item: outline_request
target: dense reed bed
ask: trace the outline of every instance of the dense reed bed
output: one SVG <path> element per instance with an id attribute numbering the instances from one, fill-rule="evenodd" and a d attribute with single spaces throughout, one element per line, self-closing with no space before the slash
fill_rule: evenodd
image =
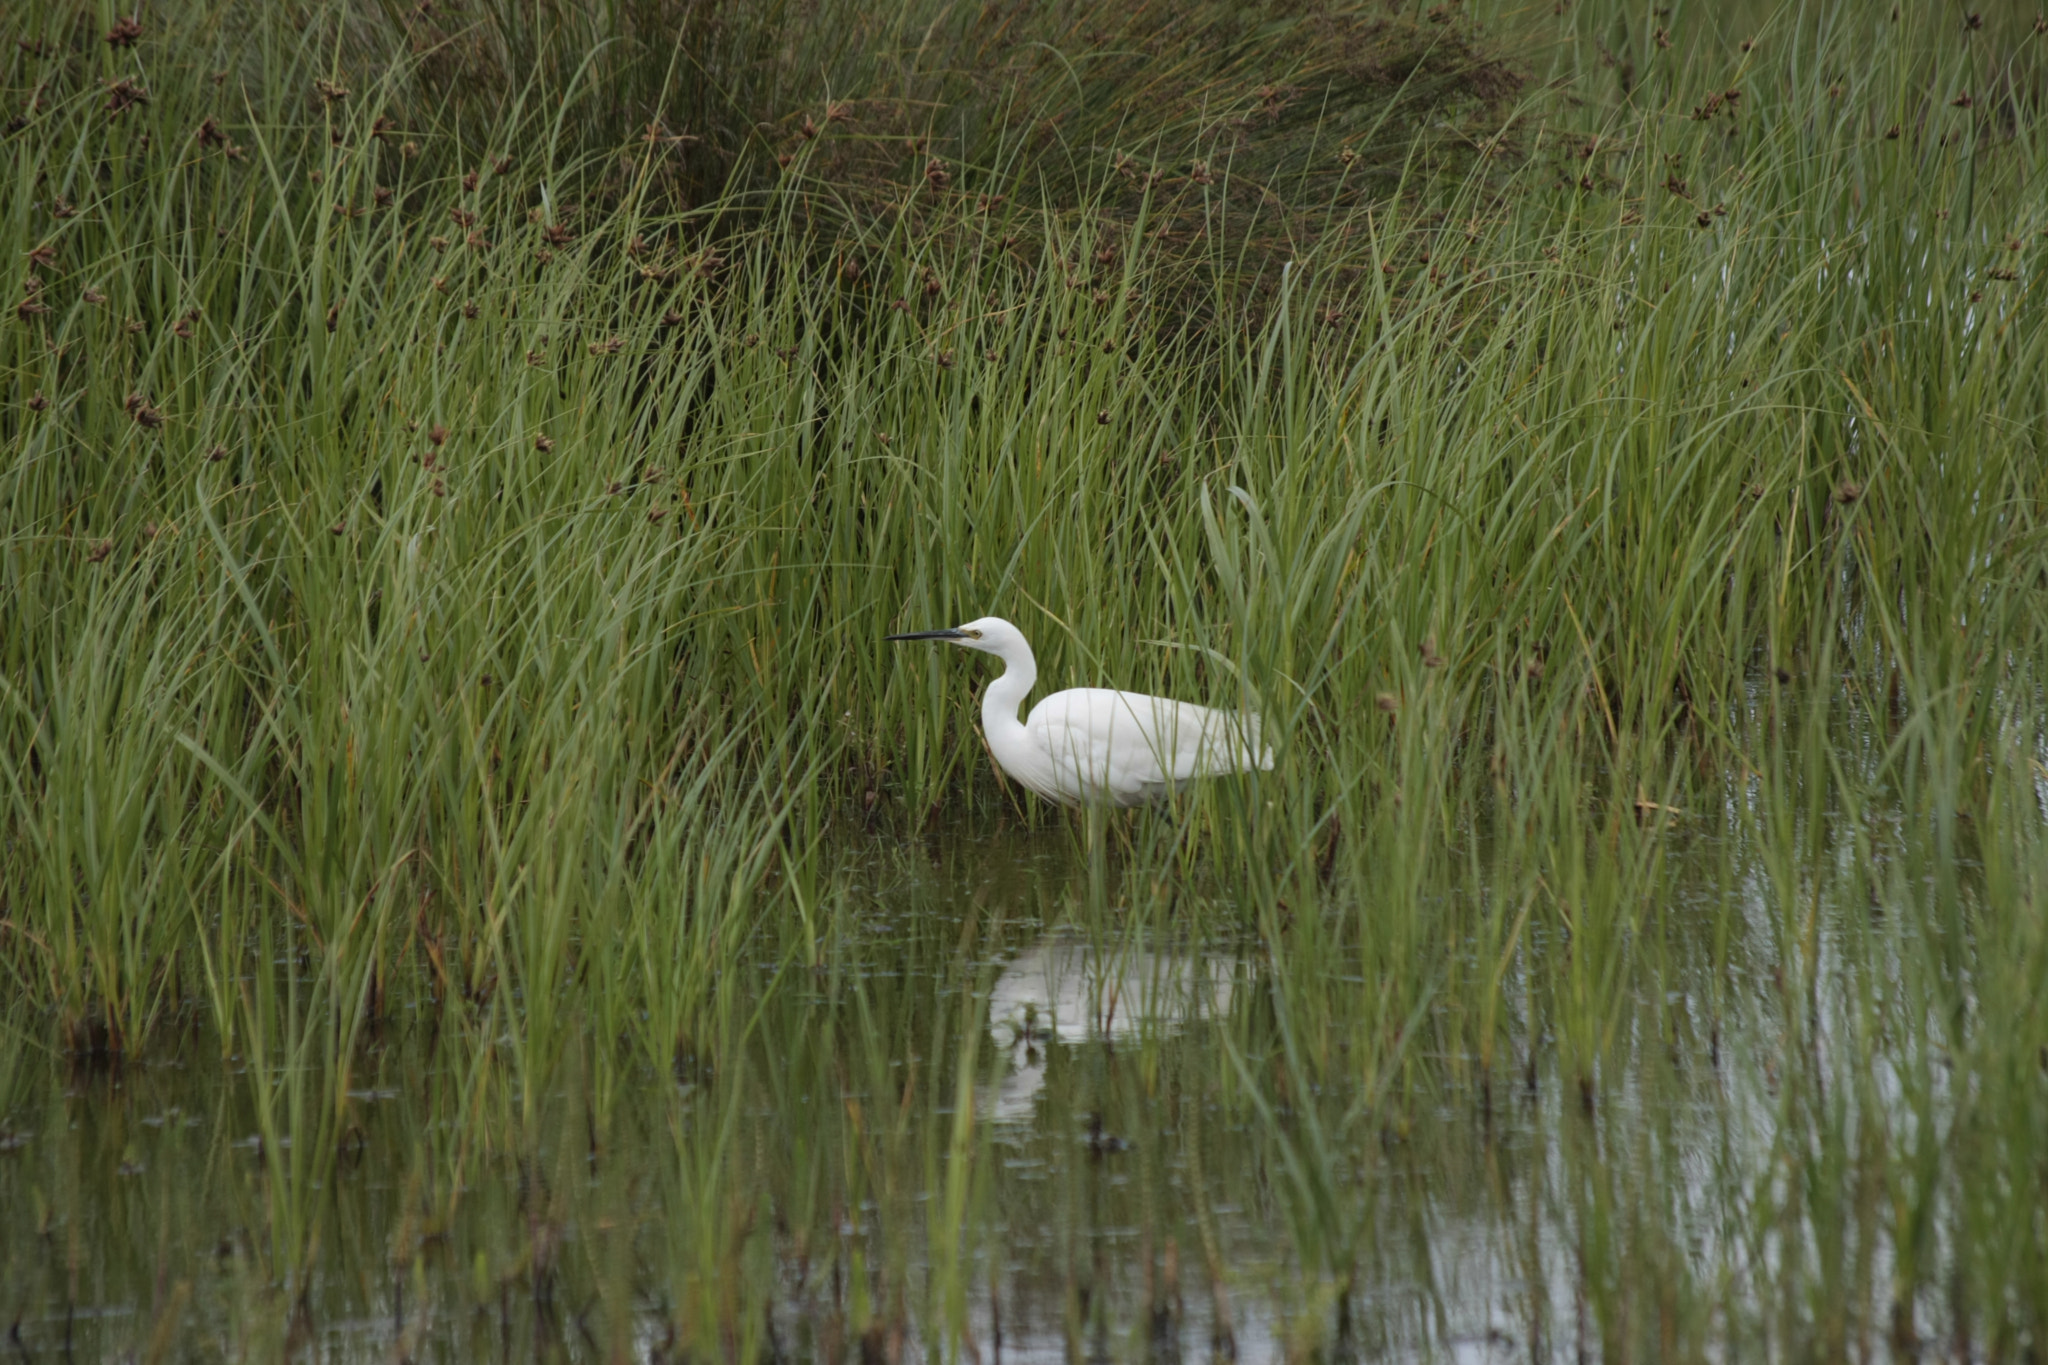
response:
<path id="1" fill-rule="evenodd" d="M 7 976 L 5 1253 L 52 1349 L 90 1278 L 136 1313 L 99 1345 L 143 1352 L 204 1322 L 229 1352 L 530 1348 L 591 1355 L 971 1357 L 1036 1325 L 1073 1354 L 1158 1355 L 1180 1336 L 1305 1358 L 1500 1340 L 1533 1357 L 2038 1351 L 2048 1286 L 2042 683 L 2048 404 L 2042 37 L 2030 16 L 1822 3 L 1736 18 L 1600 3 L 1489 17 L 1364 6 L 1090 29 L 1078 13 L 744 14 L 664 49 L 655 11 L 308 11 L 197 6 L 125 20 L 64 5 L 15 21 L 4 231 L 18 289 L 0 340 L 0 966 Z M 973 726 L 977 660 L 884 647 L 880 635 L 996 613 L 1025 628 L 1049 686 L 1114 684 L 1262 711 L 1279 763 L 1136 818 L 1051 812 L 993 776 Z M 1052 927 L 1106 961 L 1213 959 L 1236 988 L 1199 1026 L 1047 1049 L 1030 1133 L 988 1117 L 1011 1057 L 984 1027 L 991 981 Z M 202 1073 L 216 1109 L 184 1147 L 136 1127 L 170 1067 Z M 104 1140 L 55 1143 L 81 1105 Z"/>

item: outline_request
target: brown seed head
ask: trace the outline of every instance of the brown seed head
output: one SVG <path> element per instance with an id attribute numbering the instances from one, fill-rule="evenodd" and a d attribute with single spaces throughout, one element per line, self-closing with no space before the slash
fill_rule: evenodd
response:
<path id="1" fill-rule="evenodd" d="M 346 100 L 350 92 L 346 87 L 336 82 L 322 78 L 314 80 L 314 88 L 326 104 L 334 104 Z"/>
<path id="2" fill-rule="evenodd" d="M 1972 108 L 1973 100 L 1969 92 L 1962 92 L 1950 101 L 1952 107 L 1963 109 Z"/>
<path id="3" fill-rule="evenodd" d="M 140 393 L 130 393 L 124 402 L 124 406 L 136 424 L 148 429 L 160 428 L 164 423 L 163 415 L 159 410 L 150 405 Z"/>
<path id="4" fill-rule="evenodd" d="M 434 447 L 439 447 L 445 444 L 449 434 L 445 426 L 439 423 L 435 423 L 428 429 L 427 438 Z"/>
<path id="5" fill-rule="evenodd" d="M 554 440 L 544 433 L 537 433 L 534 442 L 535 449 L 542 453 L 550 453 L 554 448 Z"/>
<path id="6" fill-rule="evenodd" d="M 27 401 L 27 406 L 30 412 L 41 412 L 47 410 L 50 405 L 50 399 L 41 391 L 37 389 Z"/>
<path id="7" fill-rule="evenodd" d="M 126 18 L 117 19 L 105 36 L 105 42 L 112 48 L 131 48 L 143 33 L 138 14 Z"/>
<path id="8" fill-rule="evenodd" d="M 147 89 L 126 78 L 122 78 L 107 85 L 108 96 L 104 108 L 109 115 L 118 116 L 130 108 L 150 101 L 150 95 Z"/>
<path id="9" fill-rule="evenodd" d="M 463 176 L 461 182 L 462 189 L 466 192 L 473 192 L 478 188 L 480 177 L 478 171 L 472 170 Z"/>
<path id="10" fill-rule="evenodd" d="M 1863 490 L 1860 484 L 1850 481 L 1846 481 L 1838 486 L 1835 496 L 1837 502 L 1845 506 L 1854 503 L 1861 497 Z"/>
<path id="11" fill-rule="evenodd" d="M 1110 412 L 1106 409 L 1098 411 L 1096 420 L 1098 425 L 1106 426 L 1110 424 L 1111 418 Z"/>
<path id="12" fill-rule="evenodd" d="M 112 539 L 101 539 L 89 551 L 87 557 L 89 563 L 100 563 L 107 559 L 112 549 Z"/>
<path id="13" fill-rule="evenodd" d="M 1393 694 L 1386 692 L 1381 692 L 1376 694 L 1374 701 L 1375 707 L 1382 712 L 1392 714 L 1399 710 L 1399 702 Z"/>
<path id="14" fill-rule="evenodd" d="M 207 452 L 205 459 L 211 463 L 218 463 L 223 461 L 227 458 L 229 453 L 226 447 L 221 444 L 216 444 Z"/>

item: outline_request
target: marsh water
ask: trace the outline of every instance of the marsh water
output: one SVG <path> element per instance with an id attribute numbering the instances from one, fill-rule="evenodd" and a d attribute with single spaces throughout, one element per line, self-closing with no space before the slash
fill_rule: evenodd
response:
<path id="1" fill-rule="evenodd" d="M 1296 933 L 1194 889 L 1131 885 L 1071 827 L 863 840 L 834 879 L 839 937 L 814 963 L 762 958 L 727 989 L 724 1042 L 680 1048 L 667 1074 L 611 1062 L 607 1041 L 575 1027 L 534 1094 L 494 1067 L 514 1038 L 475 1039 L 427 1007 L 382 1024 L 347 1066 L 261 1064 L 221 1050 L 196 1019 L 180 1045 L 131 1063 L 14 1049 L 0 1157 L 0 1248 L 10 1349 L 18 1359 L 681 1359 L 873 1360 L 1580 1359 L 1704 1341 L 1784 1340 L 1782 1316 L 1822 1332 L 1821 1291 L 1843 1294 L 1837 1342 L 1880 1354 L 1900 1348 L 1887 1186 L 1854 1157 L 1854 1120 L 1821 1120 L 1787 1143 L 1784 1115 L 1845 1102 L 1828 1084 L 1830 1043 L 1788 1052 L 1781 1040 L 1767 899 L 1720 874 L 1668 882 L 1662 994 L 1618 978 L 1623 1008 L 1594 1076 L 1570 1074 L 1541 1024 L 1490 1069 L 1442 1052 L 1441 997 L 1391 1027 L 1415 1035 L 1392 1067 L 1349 1067 L 1343 1056 L 1374 1025 L 1293 998 L 1306 975 L 1369 1001 L 1374 982 L 1268 939 Z M 1823 1278 L 1794 1274 L 1801 1228 L 1836 1241 Z M 1671 834 L 1681 868 L 1726 857 Z M 1905 1311 L 1910 1332 L 1941 1316 L 1939 1296 Z M 1788 1100 L 1787 1068 L 1814 1078 L 1806 1099 Z M 316 1097 L 346 1089 L 331 1125 Z M 1905 1104 L 1895 1081 L 1869 1114 Z M 1836 1013 L 1822 991 L 1801 1012 Z"/>

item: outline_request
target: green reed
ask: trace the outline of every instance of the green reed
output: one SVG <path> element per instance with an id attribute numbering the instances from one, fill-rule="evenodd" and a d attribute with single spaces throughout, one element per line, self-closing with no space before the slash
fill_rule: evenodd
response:
<path id="1" fill-rule="evenodd" d="M 2024 23 L 1818 4 L 1754 22 L 1583 5 L 1559 20 L 1520 94 L 1427 80 L 1302 111 L 1339 76 L 1285 41 L 1220 66 L 1184 31 L 1147 125 L 1116 42 L 1075 95 L 1038 65 L 973 65 L 994 38 L 968 24 L 930 68 L 889 67 L 864 16 L 838 56 L 719 101 L 635 30 L 631 59 L 497 15 L 465 46 L 316 8 L 304 26 L 152 13 L 132 46 L 102 41 L 113 17 L 55 8 L 10 56 L 6 233 L 20 304 L 0 334 L 0 576 L 0 962 L 8 976 L 8 1122 L 31 1128 L 41 1049 L 90 1065 L 218 1055 L 238 1146 L 207 1158 L 258 1230 L 230 1248 L 254 1352 L 295 1342 L 350 1300 L 321 1268 L 379 1262 L 421 1303 L 463 1302 L 523 1339 L 627 1341 L 649 1291 L 628 1250 L 650 1246 L 673 1346 L 738 1357 L 768 1350 L 778 1268 L 841 1286 L 803 1331 L 971 1356 L 997 1268 L 1056 1279 L 1070 1348 L 1108 1339 L 1120 1266 L 1084 1226 L 1107 1199 L 1144 1230 L 1144 1302 L 1272 1303 L 1276 1337 L 1297 1354 L 1443 1340 L 1461 1290 L 1417 1274 L 1444 1222 L 1484 1209 L 1526 1288 L 1529 1342 L 1663 1356 L 1950 1337 L 2011 1354 L 2039 1336 L 2042 993 L 2040 695 L 2048 332 L 2034 296 L 2043 249 L 2040 39 Z M 1158 1038 L 1063 1063 L 1046 1122 L 1138 1132 L 1166 1104 L 1202 1170 L 1186 1178 L 1143 1146 L 1128 1188 L 1054 1150 L 1063 1247 L 1004 1247 L 989 1222 L 1016 1197 L 976 1095 L 1000 1068 L 978 1022 L 992 964 L 1059 922 L 1104 954 L 1165 942 L 1242 955 L 1246 980 L 1204 1049 Z M 1262 711 L 1277 767 L 1182 795 L 1165 816 L 1058 816 L 991 774 L 969 701 L 978 659 L 882 646 L 881 634 L 994 612 L 1027 630 L 1048 687 L 1109 683 Z M 1026 906 L 988 905 L 970 864 L 1028 836 L 1072 853 L 1075 876 Z M 886 917 L 928 834 L 989 828 L 932 925 Z M 334 1191 L 370 1133 L 407 1153 L 405 1195 L 365 1225 Z M 714 187 L 677 131 L 752 99 L 770 130 L 720 124 Z M 934 91 L 976 92 L 970 132 L 904 112 Z M 396 1116 L 374 1099 L 410 1048 L 434 1061 Z M 1278 1251 L 1219 1221 L 1222 1206 L 1288 1231 Z M 1193 112 L 1205 90 L 1235 111 L 1227 139 Z M 1450 1152 L 1425 1184 L 1404 1149 L 1431 1141 Z M 666 1157 L 643 1171 L 604 1153 L 647 1142 Z M 885 985 L 884 933 L 918 984 Z M 38 1197 L 78 1207 L 77 1171 Z M 599 1217 L 633 1238 L 570 1234 Z"/>

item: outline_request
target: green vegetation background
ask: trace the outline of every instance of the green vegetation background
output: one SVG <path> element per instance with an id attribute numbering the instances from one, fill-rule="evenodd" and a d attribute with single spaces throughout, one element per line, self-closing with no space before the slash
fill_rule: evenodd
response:
<path id="1" fill-rule="evenodd" d="M 1557 1199 L 1577 1252 L 1581 1332 L 1618 1357 L 1753 1341 L 1794 1354 L 1942 1334 L 2013 1354 L 2048 1331 L 2042 796 L 2047 348 L 2043 25 L 2019 6 L 1280 5 L 527 4 L 28 6 L 7 19 L 0 508 L 0 941 L 10 1133 L 64 1107 L 50 1078 L 214 1057 L 259 1139 L 238 1340 L 302 1337 L 347 1213 L 330 1191 L 398 1032 L 433 1058 L 402 1217 L 379 1256 L 416 1275 L 418 1239 L 475 1236 L 447 1281 L 476 1296 L 583 1275 L 616 1345 L 636 1330 L 627 1283 L 652 1274 L 673 1341 L 750 1355 L 787 1258 L 893 1266 L 832 1331 L 975 1350 L 970 1299 L 1000 1187 L 969 1099 L 989 1065 L 958 995 L 1025 930 L 968 895 L 928 925 L 874 916 L 925 848 L 1041 831 L 1078 869 L 1030 922 L 1069 921 L 1100 943 L 1230 943 L 1260 984 L 1169 1087 L 1247 1127 L 1285 1246 L 1264 1289 L 1300 1351 L 1354 1339 L 1353 1291 L 1417 1269 L 1379 1236 L 1358 1153 L 1448 1105 L 1486 1121 L 1517 1087 L 1567 1095 L 1594 1146 Z M 1166 821 L 1059 817 L 992 776 L 968 703 L 980 666 L 948 652 L 889 651 L 880 635 L 997 613 L 1026 629 L 1050 686 L 1111 683 L 1264 712 L 1276 771 L 1192 793 Z M 624 1272 L 532 1210 L 466 1222 L 461 1170 L 492 1160 L 530 1171 L 613 1124 L 665 1142 L 671 1244 Z M 898 1095 L 886 1135 L 849 1108 L 758 1169 L 734 1135 L 810 1066 Z M 930 1192 L 929 1227 L 849 1247 L 832 1215 L 871 1181 Z M 862 974 L 894 953 L 950 984 L 879 998 Z M 33 1186 L 44 1238 L 69 1215 L 47 1171 Z M 1215 1288 L 1231 1281 L 1211 1230 L 1189 1225 Z M 1427 1314 L 1373 1329 L 1443 1343 Z M 1699 1109 L 1722 1114 L 1724 1147 L 1700 1146 Z M 618 1175 L 619 1217 L 648 1194 Z M 924 1090 L 888 1077 L 915 1053 Z"/>

